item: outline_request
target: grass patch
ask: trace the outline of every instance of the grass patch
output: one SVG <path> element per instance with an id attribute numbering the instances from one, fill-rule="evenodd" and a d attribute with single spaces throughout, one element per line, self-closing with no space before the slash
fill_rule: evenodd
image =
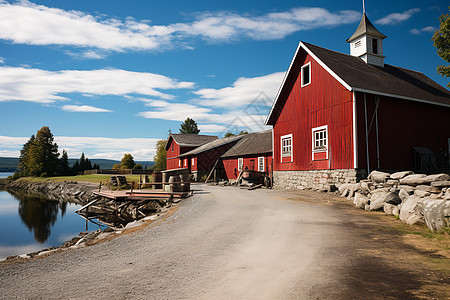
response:
<path id="1" fill-rule="evenodd" d="M 70 181 L 83 182 L 99 184 L 101 182 L 104 184 L 109 184 L 110 180 L 110 175 L 100 174 L 96 174 L 92 175 L 83 175 L 71 176 L 49 177 L 45 178 L 41 177 L 25 177 L 18 180 L 24 180 L 30 182 L 44 183 L 47 182 L 57 182 Z M 125 175 L 127 182 L 134 182 L 139 183 L 139 175 Z"/>

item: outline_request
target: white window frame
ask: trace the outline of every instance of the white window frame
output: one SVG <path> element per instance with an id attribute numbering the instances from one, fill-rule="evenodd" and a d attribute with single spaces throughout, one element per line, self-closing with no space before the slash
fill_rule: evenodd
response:
<path id="1" fill-rule="evenodd" d="M 182 163 L 182 159 L 179 159 L 179 166 L 181 169 Z"/>
<path id="2" fill-rule="evenodd" d="M 319 126 L 319 127 L 312 128 L 312 160 L 315 160 L 314 155 L 315 153 L 326 152 L 326 159 L 328 159 L 329 138 L 328 124 L 323 126 Z M 320 132 L 324 132 L 325 133 L 325 137 L 320 137 Z M 322 145 L 318 147 L 316 146 L 316 142 L 317 142 Z M 316 137 L 316 133 L 319 134 L 318 139 L 317 141 Z"/>
<path id="3" fill-rule="evenodd" d="M 238 158 L 238 171 L 242 171 L 243 169 L 243 158 Z"/>
<path id="4" fill-rule="evenodd" d="M 194 166 L 195 164 L 195 159 L 196 158 L 192 157 L 192 161 L 191 165 Z"/>
<path id="5" fill-rule="evenodd" d="M 258 171 L 260 172 L 264 172 L 265 170 L 265 157 L 258 157 Z"/>
<path id="6" fill-rule="evenodd" d="M 188 161 L 188 159 L 185 159 L 184 162 L 184 166 L 187 167 Z"/>
<path id="7" fill-rule="evenodd" d="M 310 84 L 311 84 L 312 79 L 311 76 L 311 62 L 308 62 L 308 63 L 302 66 L 301 69 L 301 87 L 304 87 Z M 308 68 L 309 76 L 309 81 L 308 83 L 304 83 L 304 78 L 303 73 L 304 75 L 304 69 L 307 68 Z"/>
<path id="8" fill-rule="evenodd" d="M 292 134 L 288 134 L 280 137 L 280 141 L 281 145 L 280 150 L 280 155 L 281 163 L 283 163 L 283 157 L 291 157 L 291 162 L 293 162 L 293 136 Z M 283 140 L 286 140 L 289 139 L 291 140 L 290 147 L 291 148 L 290 155 L 284 154 L 283 153 Z"/>

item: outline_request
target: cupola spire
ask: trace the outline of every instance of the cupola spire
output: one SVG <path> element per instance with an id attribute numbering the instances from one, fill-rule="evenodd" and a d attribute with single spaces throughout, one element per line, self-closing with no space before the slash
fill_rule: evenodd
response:
<path id="1" fill-rule="evenodd" d="M 380 66 L 384 66 L 384 58 L 383 53 L 382 40 L 387 37 L 380 32 L 376 28 L 370 21 L 367 16 L 364 10 L 365 10 L 364 1 L 363 2 L 363 15 L 358 27 L 351 37 L 346 40 L 350 45 L 350 54 L 361 58 L 367 63 Z"/>

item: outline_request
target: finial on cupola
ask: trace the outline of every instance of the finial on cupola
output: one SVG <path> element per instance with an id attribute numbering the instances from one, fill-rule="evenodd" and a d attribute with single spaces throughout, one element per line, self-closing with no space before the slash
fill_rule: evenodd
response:
<path id="1" fill-rule="evenodd" d="M 347 39 L 347 42 L 350 43 L 350 55 L 359 57 L 367 63 L 379 66 L 384 66 L 384 61 L 382 41 L 386 36 L 379 32 L 370 21 L 366 15 L 365 10 L 365 4 L 363 0 L 363 15 L 359 25 L 356 30 L 351 37 Z"/>

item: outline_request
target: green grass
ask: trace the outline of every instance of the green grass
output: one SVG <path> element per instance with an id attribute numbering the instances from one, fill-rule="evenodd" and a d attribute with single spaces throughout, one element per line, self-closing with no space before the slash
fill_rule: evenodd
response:
<path id="1" fill-rule="evenodd" d="M 49 177 L 45 178 L 39 177 L 25 177 L 18 180 L 25 180 L 31 182 L 57 182 L 70 181 L 83 182 L 94 183 L 98 184 L 101 182 L 104 184 L 109 184 L 110 180 L 110 175 L 99 174 L 97 175 L 85 175 L 71 176 Z M 139 175 L 125 175 L 128 182 L 139 182 Z"/>

